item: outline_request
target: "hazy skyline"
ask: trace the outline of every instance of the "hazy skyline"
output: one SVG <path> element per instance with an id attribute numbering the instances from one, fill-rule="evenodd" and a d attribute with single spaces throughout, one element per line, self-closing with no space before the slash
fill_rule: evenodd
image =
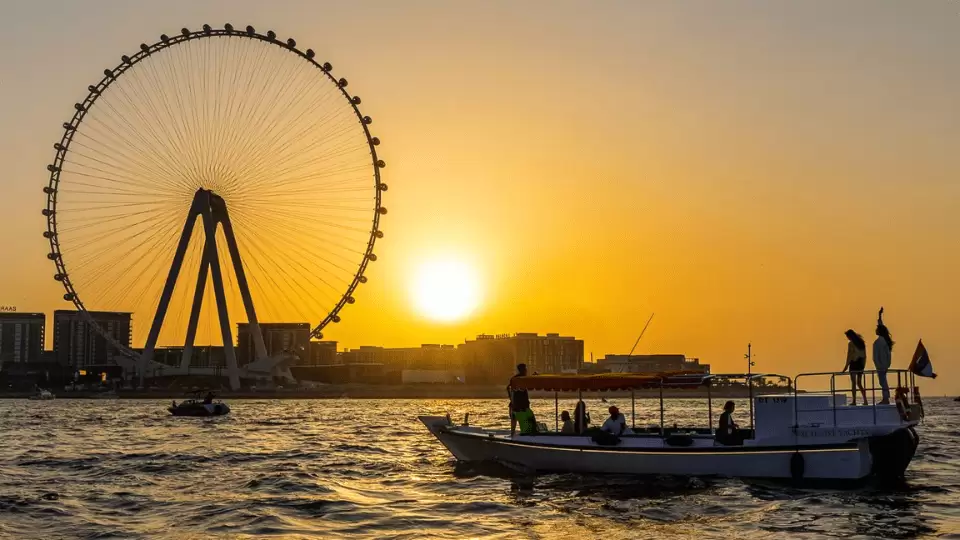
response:
<path id="1" fill-rule="evenodd" d="M 933 393 L 960 392 L 955 359 L 960 351 L 959 273 L 960 123 L 960 4 L 944 0 L 927 2 L 575 2 L 397 3 L 229 2 L 134 4 L 119 1 L 5 3 L 0 12 L 8 27 L 0 37 L 0 184 L 4 264 L 0 264 L 0 303 L 26 311 L 66 309 L 44 238 L 43 191 L 60 125 L 104 69 L 163 33 L 231 22 L 294 37 L 345 76 L 373 121 L 390 188 L 378 257 L 340 323 L 324 333 L 344 346 L 458 343 L 481 332 L 559 332 L 585 339 L 588 354 L 627 353 L 651 311 L 658 313 L 637 352 L 681 353 L 708 361 L 716 371 L 741 371 L 747 342 L 753 341 L 758 371 L 796 372 L 842 369 L 846 348 L 843 331 L 852 327 L 872 341 L 877 308 L 882 304 L 895 339 L 894 366 L 905 368 L 918 338 L 924 339 L 940 378 L 923 386 Z M 424 259 L 456 260 L 470 266 L 479 277 L 482 299 L 470 317 L 444 325 L 421 315 L 409 295 Z"/>

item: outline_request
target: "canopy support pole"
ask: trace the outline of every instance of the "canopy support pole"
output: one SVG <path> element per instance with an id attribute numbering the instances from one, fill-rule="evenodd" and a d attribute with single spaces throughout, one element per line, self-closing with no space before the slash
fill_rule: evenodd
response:
<path id="1" fill-rule="evenodd" d="M 559 395 L 558 391 L 555 391 L 555 431 L 559 432 L 560 431 L 559 426 L 559 414 L 558 395 Z"/>
<path id="2" fill-rule="evenodd" d="M 634 430 L 636 429 L 635 420 L 635 390 L 631 389 L 631 417 L 632 415 L 631 421 L 632 425 L 631 429 Z"/>
<path id="3" fill-rule="evenodd" d="M 707 383 L 708 393 L 708 423 L 707 427 L 709 431 L 709 433 L 713 434 L 712 421 L 712 385 L 710 380 L 708 379 Z"/>
<path id="4" fill-rule="evenodd" d="M 660 384 L 659 392 L 660 404 L 660 431 L 661 437 L 665 437 L 664 422 L 664 414 L 663 391 L 663 383 L 661 379 Z"/>

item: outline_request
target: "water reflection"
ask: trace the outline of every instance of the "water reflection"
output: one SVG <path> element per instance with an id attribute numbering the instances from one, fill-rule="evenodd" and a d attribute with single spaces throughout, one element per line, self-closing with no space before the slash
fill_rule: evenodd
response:
<path id="1" fill-rule="evenodd" d="M 851 536 L 907 538 L 960 531 L 960 467 L 955 460 L 960 419 L 952 402 L 928 401 L 920 451 L 905 483 L 897 486 L 867 485 L 852 489 L 794 487 L 788 483 L 715 478 L 529 475 L 495 463 L 460 464 L 415 420 L 417 414 L 471 412 L 471 422 L 504 418 L 502 400 L 447 400 L 426 411 L 423 402 L 400 400 L 364 400 L 362 417 L 357 415 L 357 401 L 237 401 L 232 416 L 211 421 L 174 419 L 164 413 L 165 402 L 117 401 L 109 403 L 73 401 L 34 402 L 0 401 L 0 431 L 18 436 L 0 438 L 0 538 L 79 537 L 164 538 L 259 535 L 448 538 L 467 537 L 613 539 L 646 537 L 692 539 Z M 673 406 L 679 420 L 701 414 L 698 407 L 678 400 Z"/>

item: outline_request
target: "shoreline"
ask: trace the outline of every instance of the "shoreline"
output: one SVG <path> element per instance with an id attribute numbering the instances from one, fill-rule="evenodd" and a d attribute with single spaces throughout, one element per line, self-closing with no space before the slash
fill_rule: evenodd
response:
<path id="1" fill-rule="evenodd" d="M 507 399 L 505 386 L 424 384 L 424 385 L 332 385 L 314 389 L 267 390 L 255 391 L 233 391 L 225 390 L 215 391 L 218 398 L 226 400 L 231 399 L 411 399 L 429 400 L 442 399 Z M 120 391 L 113 395 L 105 396 L 101 393 L 89 391 L 83 392 L 72 392 L 51 390 L 57 399 L 85 399 L 96 400 L 133 399 L 180 400 L 190 395 L 187 390 Z M 673 389 L 662 392 L 665 399 L 706 399 L 709 395 L 704 389 L 688 390 Z M 712 391 L 710 395 L 713 399 L 736 398 L 749 398 L 749 391 L 744 388 L 723 388 Z M 631 392 L 584 392 L 583 397 L 588 399 L 613 398 L 630 398 Z M 0 399 L 28 399 L 34 392 L 1 392 Z M 660 390 L 637 390 L 634 397 L 644 399 L 659 399 Z M 530 397 L 534 399 L 551 399 L 555 397 L 554 392 L 530 391 Z M 787 389 L 754 389 L 754 395 L 778 393 L 785 393 Z M 576 399 L 578 394 L 574 392 L 562 392 L 557 395 L 563 399 Z"/>

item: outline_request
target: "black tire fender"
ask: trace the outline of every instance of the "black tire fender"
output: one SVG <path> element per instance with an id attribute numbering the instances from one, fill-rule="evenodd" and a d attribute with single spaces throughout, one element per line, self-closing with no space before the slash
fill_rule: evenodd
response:
<path id="1" fill-rule="evenodd" d="M 798 450 L 790 457 L 790 468 L 791 478 L 796 481 L 802 480 L 805 472 L 805 460 L 802 454 Z"/>

